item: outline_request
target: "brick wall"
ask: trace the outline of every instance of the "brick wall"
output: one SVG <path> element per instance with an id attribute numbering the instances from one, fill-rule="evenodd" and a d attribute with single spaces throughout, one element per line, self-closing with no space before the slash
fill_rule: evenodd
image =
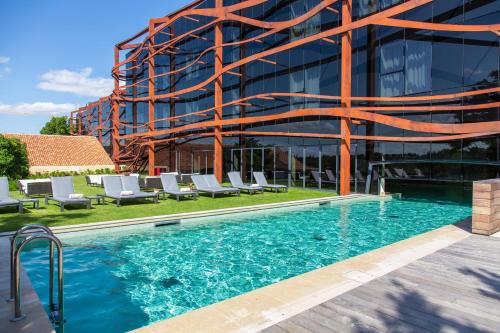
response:
<path id="1" fill-rule="evenodd" d="M 492 179 L 488 180 L 477 181 L 473 183 L 473 204 L 472 227 L 472 232 L 477 234 L 486 235 L 490 235 L 496 232 L 500 231 L 500 179 Z"/>

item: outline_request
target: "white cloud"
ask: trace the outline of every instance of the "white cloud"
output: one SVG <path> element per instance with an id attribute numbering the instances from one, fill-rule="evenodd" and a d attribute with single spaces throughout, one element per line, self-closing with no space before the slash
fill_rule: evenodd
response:
<path id="1" fill-rule="evenodd" d="M 11 72 L 11 69 L 8 65 L 7 67 L 8 62 L 9 64 L 10 58 L 5 56 L 0 56 L 0 79 L 4 77 Z"/>
<path id="2" fill-rule="evenodd" d="M 40 89 L 48 91 L 65 92 L 76 94 L 82 96 L 103 97 L 111 94 L 114 86 L 114 80 L 109 78 L 91 77 L 92 72 L 92 68 L 88 67 L 77 72 L 64 69 L 62 70 L 52 70 L 46 73 L 41 76 L 42 81 L 36 86 Z"/>
<path id="3" fill-rule="evenodd" d="M 77 109 L 78 107 L 77 105 L 69 103 L 64 103 L 60 104 L 49 102 L 37 102 L 33 103 L 21 103 L 13 105 L 9 104 L 0 104 L 0 114 L 23 115 L 53 115 L 66 114 Z"/>

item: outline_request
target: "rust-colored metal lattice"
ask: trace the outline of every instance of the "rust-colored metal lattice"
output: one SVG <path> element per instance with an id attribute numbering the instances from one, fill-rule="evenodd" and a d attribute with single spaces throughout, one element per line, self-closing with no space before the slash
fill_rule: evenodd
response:
<path id="1" fill-rule="evenodd" d="M 466 92 L 427 96 L 387 97 L 365 96 L 352 96 L 351 85 L 352 31 L 369 26 L 383 26 L 435 31 L 489 32 L 499 35 L 500 24 L 486 25 L 469 25 L 420 22 L 393 18 L 418 7 L 429 3 L 433 0 L 410 0 L 356 20 L 352 17 L 352 0 L 324 0 L 302 15 L 290 20 L 267 22 L 239 15 L 242 10 L 264 3 L 268 0 L 249 0 L 223 7 L 223 0 L 215 0 L 215 8 L 196 8 L 202 1 L 198 1 L 166 17 L 150 19 L 148 28 L 115 46 L 115 65 L 112 70 L 115 86 L 112 96 L 103 98 L 71 113 L 71 130 L 73 134 L 96 135 L 101 141 L 103 130 L 111 130 L 113 159 L 116 164 L 127 164 L 130 169 L 136 169 L 148 162 L 150 174 L 155 164 L 155 147 L 194 137 L 214 137 L 214 171 L 218 179 L 222 178 L 222 141 L 224 136 L 238 136 L 242 135 L 331 138 L 340 140 L 340 194 L 349 194 L 350 170 L 350 140 L 423 142 L 436 141 L 447 141 L 488 136 L 500 133 L 500 121 L 487 121 L 451 124 L 416 121 L 397 116 L 407 112 L 426 112 L 474 110 L 486 110 L 500 107 L 497 97 L 486 99 L 481 97 L 500 95 L 500 87 L 486 88 Z M 244 76 L 244 65 L 257 61 L 272 65 L 277 63 L 267 57 L 319 40 L 341 45 L 341 69 L 340 96 L 298 93 L 269 92 L 222 103 L 223 75 Z M 342 22 L 337 26 L 249 55 L 245 55 L 236 61 L 223 65 L 223 48 L 254 42 L 261 43 L 262 39 L 305 22 L 322 11 L 328 11 L 340 16 Z M 262 116 L 249 116 L 242 112 L 239 117 L 224 119 L 222 109 L 231 106 L 255 106 L 256 101 L 298 97 L 322 101 L 337 101 L 339 106 L 333 107 L 295 109 Z M 340 120 L 340 133 L 299 133 L 246 130 L 244 125 L 270 121 L 301 118 L 307 116 L 333 117 Z M 213 74 L 201 82 L 179 89 L 172 84 L 168 92 L 156 93 L 155 80 L 164 77 L 171 77 L 188 70 L 194 65 L 206 63 L 203 58 L 213 52 Z M 351 135 L 352 120 L 360 120 L 382 124 L 423 134 L 419 136 L 396 137 L 375 135 Z M 175 100 L 192 92 L 213 93 L 213 107 L 184 114 L 175 114 Z M 179 67 L 175 66 L 175 56 L 181 41 L 194 38 L 212 42 L 211 46 L 204 49 L 189 63 Z M 247 39 L 223 43 L 223 22 L 235 22 L 257 28 L 263 32 Z M 148 120 L 142 123 L 128 123 L 119 117 L 125 103 L 147 103 Z M 159 55 L 170 55 L 170 71 L 155 73 L 155 58 Z M 155 104 L 160 100 L 170 102 L 170 113 L 169 117 L 155 118 Z M 176 35 L 172 24 L 181 20 L 186 20 L 198 25 L 190 31 Z M 124 82 L 134 71 L 147 68 L 148 77 Z M 101 120 L 102 106 L 106 102 L 111 103 L 108 122 Z M 193 116 L 204 116 L 204 120 L 181 125 L 175 123 Z M 127 96 L 127 90 L 147 88 L 147 93 L 140 96 Z M 92 121 L 90 110 L 97 105 L 99 110 L 97 123 Z M 208 29 L 214 29 L 213 42 L 200 33 Z M 464 98 L 483 102 L 457 105 Z M 160 129 L 155 125 L 159 122 L 169 122 L 171 127 Z M 167 41 L 155 43 L 161 33 L 169 36 Z M 120 54 L 124 51 L 128 52 L 127 57 L 120 61 Z M 110 123 L 109 127 L 103 127 L 102 123 Z M 436 101 L 439 105 L 428 105 Z"/>

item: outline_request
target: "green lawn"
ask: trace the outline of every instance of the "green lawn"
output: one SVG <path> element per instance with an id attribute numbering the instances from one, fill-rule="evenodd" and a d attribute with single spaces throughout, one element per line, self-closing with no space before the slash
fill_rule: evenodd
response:
<path id="1" fill-rule="evenodd" d="M 0 232 L 16 230 L 23 225 L 36 223 L 51 226 L 56 226 L 98 222 L 132 218 L 145 217 L 179 213 L 262 204 L 283 202 L 295 200 L 319 198 L 333 196 L 334 192 L 323 192 L 311 190 L 290 189 L 288 193 L 278 193 L 266 192 L 262 194 L 250 195 L 242 193 L 240 197 L 232 196 L 219 196 L 214 199 L 203 194 L 196 201 L 191 199 L 184 199 L 179 202 L 171 198 L 160 200 L 160 204 L 155 204 L 150 201 L 138 201 L 124 202 L 120 208 L 108 199 L 105 205 L 98 205 L 93 202 L 93 208 L 89 211 L 82 206 L 66 207 L 62 214 L 55 202 L 51 202 L 46 206 L 43 198 L 40 198 L 40 210 L 33 209 L 30 203 L 25 204 L 25 214 L 18 214 L 16 208 L 0 208 Z M 90 187 L 85 184 L 85 180 L 83 176 L 74 177 L 75 193 L 94 194 L 104 193 L 104 189 L 97 187 Z M 21 198 L 19 192 L 11 192 L 12 197 Z"/>

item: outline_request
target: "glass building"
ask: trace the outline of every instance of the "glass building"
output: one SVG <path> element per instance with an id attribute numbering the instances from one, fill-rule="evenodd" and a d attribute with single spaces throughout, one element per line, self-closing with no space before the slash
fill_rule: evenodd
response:
<path id="1" fill-rule="evenodd" d="M 264 171 L 269 181 L 303 187 L 336 189 L 344 195 L 350 191 L 376 191 L 381 178 L 390 183 L 466 183 L 473 180 L 498 177 L 500 170 L 500 0 L 438 0 L 434 1 L 362 0 L 206 0 L 196 2 L 170 15 L 150 20 L 148 28 L 115 46 L 115 66 L 112 72 L 116 82 L 114 94 L 71 113 L 73 134 L 97 135 L 118 165 L 134 171 L 176 171 L 182 173 L 215 173 L 219 178 L 234 170 L 240 171 L 245 181 L 252 181 L 252 171 Z"/>

